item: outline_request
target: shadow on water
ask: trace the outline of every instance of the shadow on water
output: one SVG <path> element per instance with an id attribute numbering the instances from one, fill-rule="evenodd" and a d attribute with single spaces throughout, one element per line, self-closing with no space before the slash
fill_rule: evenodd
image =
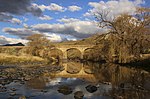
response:
<path id="1" fill-rule="evenodd" d="M 101 83 L 111 84 L 112 88 L 107 94 L 111 95 L 113 97 L 121 99 L 148 99 L 150 96 L 150 85 L 149 87 L 150 81 L 150 77 L 149 72 L 146 71 L 141 69 L 134 68 L 130 66 L 126 67 L 114 64 L 110 64 L 106 63 L 107 64 L 102 64 L 98 66 L 94 65 L 95 66 L 91 69 L 94 69 L 94 75 L 100 84 Z"/>
<path id="2" fill-rule="evenodd" d="M 146 71 L 150 72 L 150 58 L 146 58 L 148 59 L 142 59 L 144 60 L 137 61 L 127 64 L 120 64 L 120 65 L 128 67 L 133 67 L 145 70 Z"/>
<path id="3" fill-rule="evenodd" d="M 3 68 L 1 69 L 0 78 L 0 99 L 7 99 L 9 98 L 18 99 L 18 97 L 23 96 L 30 99 L 42 99 L 40 98 L 47 99 L 149 99 L 150 95 L 150 73 L 147 71 L 140 69 L 139 69 L 132 67 L 127 67 L 109 63 L 102 64 L 100 63 L 96 63 L 86 62 L 82 63 L 78 62 L 69 61 L 67 62 L 62 62 L 58 64 L 55 66 L 48 66 L 28 68 L 10 68 Z"/>

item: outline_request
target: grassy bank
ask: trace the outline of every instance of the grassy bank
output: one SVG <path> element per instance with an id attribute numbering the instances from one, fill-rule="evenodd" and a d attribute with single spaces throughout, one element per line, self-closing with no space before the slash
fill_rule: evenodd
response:
<path id="1" fill-rule="evenodd" d="M 47 62 L 48 61 L 44 59 L 39 57 L 27 55 L 23 55 L 19 56 L 7 54 L 0 53 L 0 65 L 29 65 L 29 64 L 33 65 L 36 64 L 34 65 L 39 64 L 46 64 Z"/>

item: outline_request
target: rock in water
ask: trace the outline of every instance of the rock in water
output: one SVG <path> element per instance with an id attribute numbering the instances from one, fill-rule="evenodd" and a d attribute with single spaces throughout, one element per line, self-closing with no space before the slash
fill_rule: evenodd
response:
<path id="1" fill-rule="evenodd" d="M 44 89 L 40 91 L 43 92 L 45 93 L 49 91 L 48 90 Z"/>
<path id="2" fill-rule="evenodd" d="M 11 88 L 10 90 L 14 91 L 18 90 L 16 88 Z"/>
<path id="3" fill-rule="evenodd" d="M 58 92 L 64 94 L 64 95 L 68 95 L 72 93 L 72 89 L 70 87 L 66 86 L 61 86 L 58 88 Z"/>
<path id="4" fill-rule="evenodd" d="M 91 93 L 95 92 L 96 90 L 97 92 L 97 87 L 93 85 L 88 85 L 87 87 L 86 85 L 86 90 Z"/>
<path id="5" fill-rule="evenodd" d="M 15 92 L 11 92 L 10 94 L 11 96 L 15 96 L 17 94 Z"/>
<path id="6" fill-rule="evenodd" d="M 77 99 L 83 99 L 84 95 L 82 91 L 78 91 L 74 93 L 74 98 Z"/>
<path id="7" fill-rule="evenodd" d="M 21 96 L 21 97 L 18 98 L 20 99 L 26 99 L 26 97 L 25 96 Z"/>

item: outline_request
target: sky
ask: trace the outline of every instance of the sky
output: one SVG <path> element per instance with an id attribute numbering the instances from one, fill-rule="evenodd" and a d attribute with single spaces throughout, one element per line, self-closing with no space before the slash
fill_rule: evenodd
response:
<path id="1" fill-rule="evenodd" d="M 12 43 L 16 43 L 20 42 L 25 43 L 29 42 L 25 39 L 29 36 L 35 34 L 42 34 L 46 36 L 47 38 L 53 42 L 59 42 L 69 40 L 77 40 L 92 36 L 92 35 L 97 34 L 106 33 L 107 29 L 105 28 L 99 28 L 97 25 L 96 19 L 94 18 L 94 14 L 99 11 L 102 10 L 108 10 L 112 13 L 109 14 L 110 17 L 120 15 L 118 14 L 125 13 L 134 14 L 136 10 L 136 7 L 150 7 L 150 0 L 0 0 L 0 45 L 5 44 Z"/>

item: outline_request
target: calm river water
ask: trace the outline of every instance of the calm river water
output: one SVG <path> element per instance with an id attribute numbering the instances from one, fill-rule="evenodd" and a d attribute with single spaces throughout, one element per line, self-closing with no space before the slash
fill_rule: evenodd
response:
<path id="1" fill-rule="evenodd" d="M 95 63 L 85 62 L 87 63 L 73 62 L 68 62 L 66 63 L 60 63 L 56 65 L 40 66 L 27 67 L 25 66 L 0 66 L 0 99 L 26 99 L 40 99 L 150 99 L 150 73 L 147 71 L 141 69 L 137 69 L 128 67 L 118 66 L 120 65 L 110 64 L 106 63 L 106 64 Z"/>

